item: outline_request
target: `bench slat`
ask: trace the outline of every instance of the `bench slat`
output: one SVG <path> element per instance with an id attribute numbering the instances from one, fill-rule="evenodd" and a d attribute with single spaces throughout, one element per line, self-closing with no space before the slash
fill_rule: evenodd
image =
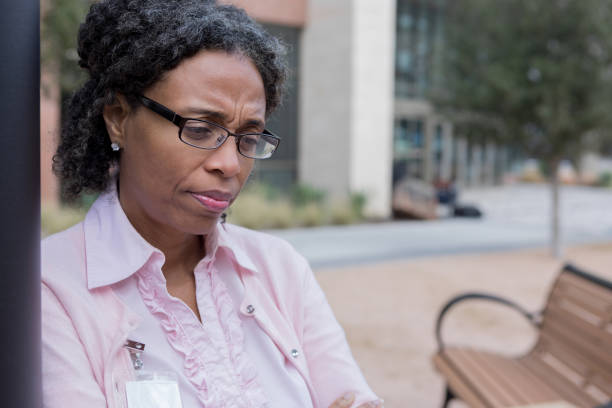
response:
<path id="1" fill-rule="evenodd" d="M 558 375 L 557 371 L 547 364 L 543 362 L 541 358 L 535 358 L 529 356 L 521 359 L 521 363 L 532 371 L 539 378 L 546 379 L 548 385 L 554 389 L 562 399 L 582 408 L 592 408 L 599 403 L 590 396 L 585 394 L 583 390 L 576 386 L 575 384 L 564 377 Z"/>
<path id="2" fill-rule="evenodd" d="M 553 289 L 549 298 L 547 307 L 554 304 L 561 305 L 566 305 L 568 312 L 575 314 L 579 318 L 584 316 L 587 320 L 595 320 L 601 327 L 610 322 L 612 302 L 612 290 L 600 287 L 581 278 L 567 274 L 563 275 L 558 280 Z"/>
<path id="3" fill-rule="evenodd" d="M 520 358 L 509 358 L 499 354 L 465 348 L 447 348 L 434 356 L 434 363 L 456 395 L 475 408 L 499 408 L 564 400 L 582 408 L 590 408 L 612 400 L 612 288 L 608 282 L 581 272 L 577 268 L 569 267 L 560 274 L 550 292 L 540 328 L 538 341 L 532 351 Z"/>
<path id="4" fill-rule="evenodd" d="M 513 406 L 524 404 L 546 402 L 559 397 L 558 394 L 551 389 L 542 381 L 536 377 L 514 359 L 505 357 L 492 353 L 472 352 L 472 358 L 482 364 L 496 381 L 513 396 L 511 401 Z"/>
<path id="5" fill-rule="evenodd" d="M 558 338 L 559 335 L 551 331 L 541 334 L 541 340 L 538 346 L 539 351 L 546 350 L 573 369 L 585 379 L 588 377 L 600 377 L 608 381 L 608 387 L 612 396 L 612 368 L 607 366 L 603 360 L 594 358 L 592 355 L 583 352 L 569 342 L 560 342 Z M 602 352 L 607 353 L 604 349 Z"/>
<path id="6" fill-rule="evenodd" d="M 559 374 L 565 376 L 572 381 L 586 393 L 589 386 L 597 387 L 601 392 L 607 395 L 608 399 L 612 399 L 612 376 L 610 372 L 606 372 L 596 361 L 587 361 L 589 357 L 577 354 L 575 350 L 568 349 L 566 344 L 556 341 L 557 339 L 546 334 L 541 337 L 540 343 L 536 348 L 537 352 L 531 354 L 533 358 L 550 360 L 555 359 L 558 361 L 555 365 Z"/>
<path id="7" fill-rule="evenodd" d="M 612 335 L 602 329 L 582 320 L 574 318 L 563 310 L 554 305 L 550 305 L 540 331 L 540 336 L 545 336 L 549 339 L 546 344 L 562 343 L 566 345 L 566 350 L 572 355 L 578 356 L 591 369 L 605 373 L 612 373 Z"/>
<path id="8" fill-rule="evenodd" d="M 512 395 L 500 384 L 494 380 L 490 373 L 484 369 L 484 367 L 474 360 L 470 352 L 465 349 L 456 349 L 453 355 L 453 362 L 458 366 L 464 368 L 466 372 L 469 372 L 470 381 L 476 384 L 488 405 L 498 407 L 512 406 L 514 401 Z"/>
<path id="9" fill-rule="evenodd" d="M 548 311 L 548 315 L 541 327 L 540 334 L 546 334 L 550 332 L 551 336 L 562 335 L 557 341 L 567 343 L 571 346 L 583 348 L 585 353 L 593 355 L 597 359 L 602 359 L 608 363 L 604 366 L 612 369 L 612 353 L 609 345 L 612 344 L 612 334 L 587 322 L 572 317 L 556 306 L 551 306 Z"/>
<path id="10" fill-rule="evenodd" d="M 601 375 L 600 373 L 596 373 L 590 378 L 590 383 L 598 388 L 603 392 L 607 394 L 609 399 L 612 400 L 612 377 L 608 376 Z"/>
<path id="11" fill-rule="evenodd" d="M 469 379 L 463 376 L 461 371 L 454 365 L 442 354 L 439 353 L 434 356 L 434 363 L 436 367 L 445 378 L 448 385 L 455 395 L 458 396 L 467 404 L 472 408 L 491 408 L 484 404 L 482 398 L 477 391 L 470 387 Z"/>
<path id="12" fill-rule="evenodd" d="M 585 312 L 592 315 L 592 317 L 598 321 L 607 319 L 608 315 L 609 302 L 606 302 L 604 299 L 592 297 L 589 292 L 578 290 L 574 290 L 571 288 L 557 290 L 549 302 L 549 304 L 556 303 L 561 305 L 566 304 L 568 305 L 568 310 L 570 311 L 574 309 L 579 312 Z"/>
<path id="13" fill-rule="evenodd" d="M 532 371 L 517 359 L 510 359 L 509 362 L 518 369 L 520 367 L 522 376 L 520 381 L 523 388 L 527 394 L 534 397 L 528 401 L 530 403 L 538 403 L 551 401 L 559 397 L 558 393 L 552 388 L 543 382 L 541 379 L 534 375 Z"/>
<path id="14" fill-rule="evenodd" d="M 559 399 L 559 394 L 525 367 L 518 363 L 515 359 L 502 357 L 492 353 L 476 351 L 467 349 L 451 348 L 436 356 L 436 361 L 443 361 L 446 369 L 451 371 L 467 387 L 473 390 L 477 390 L 477 394 L 483 403 L 488 407 L 506 407 L 543 402 Z"/>
<path id="15" fill-rule="evenodd" d="M 559 288 L 563 288 L 564 285 L 567 288 L 576 288 L 574 289 L 584 291 L 588 295 L 587 299 L 592 299 L 595 304 L 599 302 L 609 305 L 612 303 L 612 290 L 603 286 L 571 273 L 561 273 L 554 285 L 553 292 Z"/>

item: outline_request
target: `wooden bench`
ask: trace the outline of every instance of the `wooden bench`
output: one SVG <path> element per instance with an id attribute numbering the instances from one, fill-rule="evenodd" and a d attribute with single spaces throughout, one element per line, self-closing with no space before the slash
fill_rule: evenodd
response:
<path id="1" fill-rule="evenodd" d="M 446 379 L 446 395 L 443 404 L 445 408 L 453 398 L 459 398 L 473 408 L 511 407 L 555 401 L 564 401 L 579 407 L 587 408 L 612 406 L 612 282 L 592 275 L 568 264 L 562 270 L 553 286 L 544 310 L 539 313 L 530 313 L 515 303 L 492 295 L 479 293 L 467 293 L 451 299 L 440 312 L 436 325 L 438 350 L 433 359 L 436 368 Z M 441 338 L 442 319 L 455 304 L 468 299 L 478 299 L 498 302 L 511 307 L 523 314 L 538 330 L 538 337 L 535 347 L 524 356 L 515 358 L 468 348 L 446 347 Z"/>

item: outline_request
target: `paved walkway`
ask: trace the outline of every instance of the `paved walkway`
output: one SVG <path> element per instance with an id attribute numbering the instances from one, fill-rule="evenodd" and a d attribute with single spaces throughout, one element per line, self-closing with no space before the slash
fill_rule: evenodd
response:
<path id="1" fill-rule="evenodd" d="M 545 249 L 531 249 L 496 253 L 427 257 L 408 260 L 333 268 L 317 269 L 315 273 L 338 319 L 344 328 L 354 354 L 371 386 L 386 401 L 385 408 L 439 408 L 443 392 L 443 382 L 433 369 L 430 358 L 435 349 L 434 325 L 439 309 L 452 296 L 461 292 L 474 290 L 495 293 L 513 299 L 530 310 L 537 310 L 543 305 L 550 286 L 561 266 L 561 262 L 551 258 Z M 516 355 L 528 350 L 534 341 L 534 330 L 516 313 L 490 303 L 473 302 L 456 308 L 445 322 L 444 339 L 453 344 L 465 344 Z M 571 247 L 566 250 L 566 259 L 571 260 L 577 265 L 612 280 L 612 242 L 605 244 Z M 456 403 L 454 407 L 464 406 Z"/>
<path id="2" fill-rule="evenodd" d="M 316 267 L 326 267 L 377 262 L 443 254 L 475 253 L 547 246 L 549 242 L 550 221 L 550 191 L 547 185 L 520 185 L 516 185 L 467 191 L 460 196 L 460 202 L 477 204 L 484 212 L 485 216 L 481 220 L 451 218 L 425 222 L 415 221 L 399 221 L 371 224 L 270 231 L 289 241 Z M 562 234 L 565 245 L 612 241 L 612 189 L 603 189 L 573 186 L 567 186 L 562 188 L 561 203 Z"/>

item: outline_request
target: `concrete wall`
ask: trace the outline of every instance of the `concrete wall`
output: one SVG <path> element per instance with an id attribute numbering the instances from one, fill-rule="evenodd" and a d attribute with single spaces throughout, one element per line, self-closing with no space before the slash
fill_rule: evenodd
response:
<path id="1" fill-rule="evenodd" d="M 304 28 L 302 36 L 302 53 L 300 67 L 300 126 L 298 152 L 298 177 L 300 181 L 325 190 L 333 195 L 342 196 L 348 194 L 350 182 L 351 118 L 351 106 L 352 91 L 351 70 L 352 0 L 309 0 L 308 5 L 308 25 Z"/>
<path id="2" fill-rule="evenodd" d="M 367 198 L 366 213 L 371 216 L 386 217 L 390 215 L 392 164 L 395 10 L 395 0 L 370 1 L 366 0 L 310 0 L 308 6 L 308 23 L 303 31 L 301 75 L 301 96 L 299 162 L 299 180 L 328 191 L 331 195 L 344 196 L 349 192 L 364 193 Z"/>
<path id="3" fill-rule="evenodd" d="M 456 170 L 455 168 L 456 176 L 456 184 L 461 187 L 465 187 L 469 184 L 468 177 L 469 179 L 468 170 L 468 157 L 467 140 L 462 137 L 457 137 L 456 142 Z"/>
<path id="4" fill-rule="evenodd" d="M 440 179 L 447 182 L 452 180 L 453 176 L 453 124 L 449 122 L 445 122 L 441 125 L 443 126 L 442 143 L 442 154 L 441 167 L 439 173 Z"/>
<path id="5" fill-rule="evenodd" d="M 497 157 L 496 150 L 496 145 L 492 142 L 486 142 L 485 147 L 483 161 L 483 173 L 482 184 L 490 186 L 496 184 L 496 172 L 495 165 Z"/>
<path id="6" fill-rule="evenodd" d="M 352 36 L 353 40 L 352 71 L 351 129 L 350 172 L 350 191 L 365 193 L 367 198 L 366 213 L 372 216 L 385 217 L 389 215 L 391 205 L 393 120 L 394 69 L 395 47 L 395 0 L 353 0 L 353 17 Z"/>
<path id="7" fill-rule="evenodd" d="M 482 176 L 483 152 L 482 147 L 478 144 L 471 144 L 471 152 L 469 166 L 469 186 L 475 187 L 482 184 Z"/>

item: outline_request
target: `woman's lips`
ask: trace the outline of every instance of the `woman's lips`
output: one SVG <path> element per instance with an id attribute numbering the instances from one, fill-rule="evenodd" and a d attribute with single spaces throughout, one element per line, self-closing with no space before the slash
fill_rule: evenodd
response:
<path id="1" fill-rule="evenodd" d="M 231 194 L 223 193 L 214 191 L 216 192 L 207 192 L 199 193 L 191 192 L 191 195 L 196 199 L 204 206 L 209 210 L 218 213 L 222 212 L 229 207 L 230 202 L 231 198 Z"/>

